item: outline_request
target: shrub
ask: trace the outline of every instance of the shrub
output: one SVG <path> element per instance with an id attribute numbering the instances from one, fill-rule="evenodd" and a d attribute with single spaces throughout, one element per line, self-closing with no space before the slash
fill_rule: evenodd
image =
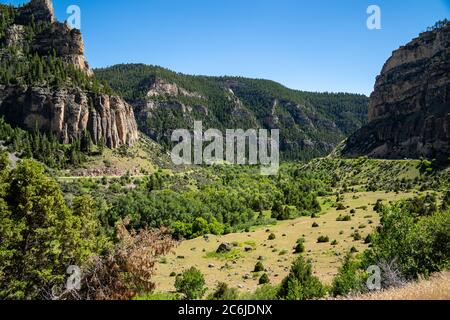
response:
<path id="1" fill-rule="evenodd" d="M 315 221 L 312 225 L 312 228 L 318 228 L 319 226 L 320 225 L 316 222 Z"/>
<path id="2" fill-rule="evenodd" d="M 355 232 L 354 232 L 352 236 L 354 240 L 354 241 L 358 241 L 362 240 L 362 238 L 361 234 L 357 231 Z"/>
<path id="3" fill-rule="evenodd" d="M 247 294 L 242 296 L 241 299 L 244 300 L 269 301 L 271 301 L 279 299 L 278 298 L 277 293 L 278 295 L 278 288 L 274 286 L 267 284 L 266 284 L 257 288 L 255 292 L 251 294 Z"/>
<path id="4" fill-rule="evenodd" d="M 254 271 L 255 273 L 260 272 L 266 271 L 265 270 L 265 269 L 261 261 L 258 261 L 255 266 Z"/>
<path id="5" fill-rule="evenodd" d="M 265 273 L 260 277 L 259 281 L 259 285 L 263 285 L 271 283 L 270 282 L 270 280 L 267 274 Z"/>
<path id="6" fill-rule="evenodd" d="M 341 222 L 347 222 L 352 220 L 350 219 L 352 219 L 350 215 L 346 215 L 344 216 L 340 215 L 336 220 L 336 221 Z"/>
<path id="7" fill-rule="evenodd" d="M 347 254 L 343 262 L 342 266 L 338 269 L 338 273 L 334 279 L 330 291 L 333 296 L 339 296 L 348 295 L 354 293 L 360 292 L 363 286 L 365 279 L 364 275 L 360 270 L 360 263 L 351 254 Z"/>
<path id="8" fill-rule="evenodd" d="M 268 240 L 272 241 L 276 239 L 276 235 L 273 233 L 271 233 L 268 238 Z"/>
<path id="9" fill-rule="evenodd" d="M 408 279 L 416 279 L 420 275 L 426 275 L 446 269 L 450 266 L 450 216 L 449 212 L 438 212 L 431 216 L 418 216 L 406 209 L 403 202 L 392 206 L 383 208 L 381 215 L 381 225 L 372 236 L 372 248 L 367 251 L 365 255 L 365 264 L 370 265 L 377 264 L 381 261 L 395 261 L 405 277 Z"/>
<path id="10" fill-rule="evenodd" d="M 297 242 L 295 247 L 294 250 L 296 254 L 300 254 L 304 252 L 305 252 L 305 240 L 304 238 L 300 238 Z"/>
<path id="11" fill-rule="evenodd" d="M 377 200 L 377 201 L 373 209 L 375 212 L 380 213 L 383 209 L 383 203 L 381 199 Z"/>
<path id="12" fill-rule="evenodd" d="M 325 288 L 317 277 L 313 276 L 312 267 L 311 263 L 306 261 L 301 255 L 293 264 L 290 273 L 282 282 L 277 295 L 279 299 L 286 300 L 305 300 L 318 299 L 324 297 L 326 293 Z"/>
<path id="13" fill-rule="evenodd" d="M 319 243 L 326 243 L 330 241 L 330 240 L 328 236 L 320 236 L 317 241 Z"/>
<path id="14" fill-rule="evenodd" d="M 222 300 L 220 301 L 226 300 L 224 301 L 237 300 L 239 297 L 238 290 L 235 288 L 229 288 L 229 287 L 226 283 L 220 282 L 222 283 L 219 283 L 216 289 L 212 294 L 208 296 L 208 300 Z"/>
<path id="15" fill-rule="evenodd" d="M 175 287 L 178 293 L 182 293 L 187 300 L 194 300 L 202 298 L 206 291 L 205 287 L 205 282 L 203 274 L 199 270 L 193 267 L 188 270 L 184 272 L 179 276 L 177 276 L 175 283 Z"/>
<path id="16" fill-rule="evenodd" d="M 339 211 L 346 210 L 346 208 L 344 204 L 340 203 L 338 203 L 336 209 Z"/>
<path id="17" fill-rule="evenodd" d="M 338 245 L 338 241 L 337 240 L 333 240 L 331 243 L 332 246 L 334 246 Z"/>

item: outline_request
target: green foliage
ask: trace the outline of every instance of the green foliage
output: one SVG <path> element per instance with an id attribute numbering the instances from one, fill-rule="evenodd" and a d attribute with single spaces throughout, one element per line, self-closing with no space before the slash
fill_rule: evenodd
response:
<path id="1" fill-rule="evenodd" d="M 277 293 L 278 295 L 278 288 L 274 286 L 268 284 L 264 284 L 266 285 L 259 286 L 254 293 L 249 294 L 245 294 L 240 297 L 243 300 L 269 301 L 278 300 Z"/>
<path id="2" fill-rule="evenodd" d="M 8 170 L 5 154 L 2 154 L 0 180 L 0 298 L 15 299 L 31 299 L 42 298 L 45 291 L 50 289 L 51 285 L 64 279 L 67 266 L 75 264 L 80 265 L 91 256 L 104 250 L 107 244 L 107 240 L 99 236 L 100 230 L 99 226 L 95 221 L 95 211 L 92 207 L 93 203 L 89 197 L 76 200 L 74 212 L 66 205 L 58 183 L 46 175 L 42 166 L 35 162 L 27 160 L 20 162 L 14 170 Z"/>
<path id="3" fill-rule="evenodd" d="M 244 230 L 256 225 L 267 225 L 274 221 L 270 216 L 271 209 L 279 203 L 283 206 L 295 206 L 295 213 L 292 218 L 305 214 L 320 211 L 320 206 L 317 201 L 316 190 L 322 188 L 322 184 L 311 177 L 288 171 L 273 177 L 264 177 L 253 173 L 258 169 L 251 168 L 247 169 L 230 167 L 217 168 L 203 169 L 214 174 L 214 178 L 195 187 L 179 188 L 180 178 L 176 181 L 174 177 L 159 175 L 155 175 L 150 177 L 146 187 L 139 186 L 135 189 L 118 196 L 114 195 L 109 217 L 109 223 L 112 227 L 118 219 L 129 217 L 133 228 L 169 226 L 177 239 L 190 239 L 207 234 L 221 235 L 226 232 Z"/>
<path id="4" fill-rule="evenodd" d="M 432 26 L 427 28 L 427 31 L 432 31 L 440 29 L 448 25 L 449 23 L 448 19 L 444 19 L 434 23 L 436 24 Z"/>
<path id="5" fill-rule="evenodd" d="M 188 270 L 184 272 L 179 276 L 177 276 L 175 283 L 175 287 L 178 293 L 183 294 L 187 300 L 196 300 L 202 298 L 206 291 L 205 286 L 205 282 L 203 274 L 199 270 L 193 267 Z"/>
<path id="6" fill-rule="evenodd" d="M 326 243 L 330 241 L 329 237 L 327 236 L 322 236 L 324 235 L 320 236 L 319 237 L 317 241 L 319 243 Z"/>
<path id="7" fill-rule="evenodd" d="M 158 79 L 178 86 L 193 94 L 173 96 L 163 95 L 152 98 L 157 102 L 162 102 L 174 105 L 179 103 L 192 107 L 192 112 L 186 113 L 181 110 L 163 108 L 154 111 L 152 118 L 140 119 L 140 126 L 144 132 L 151 132 L 153 138 L 163 145 L 170 146 L 170 133 L 176 128 L 192 128 L 194 120 L 202 120 L 205 127 L 218 129 L 223 131 L 228 128 L 266 128 L 273 127 L 267 119 L 271 119 L 274 113 L 278 117 L 282 140 L 281 146 L 282 157 L 286 159 L 308 159 L 328 153 L 332 149 L 321 142 L 337 144 L 360 127 L 366 122 L 368 100 L 367 96 L 342 93 L 311 93 L 292 90 L 272 81 L 231 77 L 217 77 L 191 76 L 173 72 L 164 68 L 139 64 L 124 64 L 94 71 L 98 78 L 109 83 L 111 87 L 130 102 L 147 99 L 146 95 L 150 85 Z M 235 117 L 237 99 L 239 99 L 243 116 Z M 208 115 L 201 111 L 198 106 L 207 107 Z M 318 142 L 311 148 L 305 141 Z M 334 129 L 332 123 L 336 125 Z"/>
<path id="8" fill-rule="evenodd" d="M 29 159 L 33 158 L 45 164 L 51 168 L 58 169 L 64 169 L 70 166 L 77 166 L 85 162 L 86 156 L 81 150 L 80 140 L 68 145 L 64 145 L 60 144 L 57 138 L 53 134 L 48 135 L 37 130 L 31 133 L 17 128 L 14 129 L 0 117 L 0 140 L 5 147 L 7 147 L 9 152 L 15 153 L 21 158 Z"/>
<path id="9" fill-rule="evenodd" d="M 410 211 L 408 201 L 390 206 L 384 207 L 382 211 L 381 227 L 372 235 L 372 246 L 365 254 L 365 265 L 371 265 L 376 264 L 381 261 L 396 261 L 404 276 L 410 279 L 416 279 L 419 275 L 423 275 L 427 276 L 434 272 L 437 272 L 448 268 L 450 264 L 450 213 L 447 211 L 438 212 L 430 216 L 424 216 Z"/>
<path id="10" fill-rule="evenodd" d="M 297 242 L 295 248 L 294 247 L 294 251 L 296 254 L 300 254 L 305 252 L 305 244 L 306 240 L 304 238 L 300 238 Z"/>
<path id="11" fill-rule="evenodd" d="M 253 271 L 254 272 L 256 273 L 265 271 L 265 268 L 261 261 L 258 261 L 255 266 L 255 267 Z"/>
<path id="12" fill-rule="evenodd" d="M 219 283 L 216 289 L 212 294 L 208 296 L 208 300 L 216 300 L 227 301 L 238 300 L 239 296 L 238 290 L 235 288 L 230 288 L 226 283 L 220 282 L 222 283 Z"/>
<path id="13" fill-rule="evenodd" d="M 344 296 L 348 295 L 352 293 L 356 293 L 360 292 L 363 287 L 364 283 L 367 278 L 367 276 L 361 272 L 361 268 L 360 261 L 354 257 L 351 253 L 350 253 L 345 256 L 342 266 L 338 269 L 338 273 L 334 279 L 331 287 L 330 292 L 333 296 Z"/>
<path id="14" fill-rule="evenodd" d="M 258 283 L 260 284 L 258 285 L 265 285 L 270 283 L 270 280 L 267 274 L 265 272 L 260 278 Z"/>
<path id="15" fill-rule="evenodd" d="M 180 300 L 180 298 L 178 294 L 174 293 L 165 293 L 156 292 L 152 293 L 140 295 L 134 298 L 134 300 L 139 301 L 173 301 Z"/>
<path id="16" fill-rule="evenodd" d="M 94 92 L 111 94 L 112 91 L 109 86 L 95 78 L 90 76 L 72 64 L 65 62 L 63 58 L 57 56 L 55 49 L 45 53 L 41 52 L 35 52 L 32 44 L 34 39 L 38 36 L 50 33 L 49 29 L 52 27 L 49 23 L 41 23 L 37 24 L 32 21 L 23 26 L 25 43 L 18 46 L 6 46 L 4 39 L 6 30 L 14 24 L 18 15 L 17 9 L 11 6 L 0 5 L 0 50 L 2 53 L 0 56 L 0 83 L 7 85 L 29 85 L 51 87 L 64 87 L 79 88 Z"/>
<path id="17" fill-rule="evenodd" d="M 312 267 L 311 263 L 306 261 L 303 257 L 299 256 L 294 262 L 289 275 L 283 280 L 278 292 L 278 298 L 284 300 L 309 300 L 323 298 L 326 294 L 326 290 L 317 277 L 313 276 Z"/>
<path id="18" fill-rule="evenodd" d="M 444 169 L 446 165 L 438 164 L 438 162 L 431 162 L 433 170 L 431 174 L 421 174 L 420 170 L 422 161 L 418 160 L 386 160 L 370 159 L 366 157 L 362 157 L 357 159 L 344 159 L 328 157 L 327 158 L 315 159 L 306 164 L 299 164 L 302 170 L 307 171 L 326 184 L 335 188 L 353 188 L 360 190 L 363 185 L 368 192 L 380 191 L 409 192 L 415 189 L 421 191 L 426 190 L 445 191 L 450 188 L 450 171 Z"/>

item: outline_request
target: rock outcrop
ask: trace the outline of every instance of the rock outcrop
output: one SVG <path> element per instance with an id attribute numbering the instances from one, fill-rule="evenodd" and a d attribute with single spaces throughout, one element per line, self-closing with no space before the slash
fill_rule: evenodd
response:
<path id="1" fill-rule="evenodd" d="M 365 155 L 378 158 L 389 158 L 448 157 L 450 153 L 450 23 L 435 30 L 423 33 L 417 38 L 393 53 L 392 57 L 386 62 L 381 73 L 377 78 L 374 92 L 371 96 L 369 108 L 369 123 L 349 138 L 342 152 L 344 156 L 358 156 Z"/>
<path id="2" fill-rule="evenodd" d="M 20 6 L 19 13 L 18 22 L 22 24 L 26 24 L 33 19 L 35 23 L 53 23 L 57 20 L 55 18 L 53 4 L 51 0 L 33 0 L 28 3 L 21 7 Z"/>
<path id="3" fill-rule="evenodd" d="M 0 114 L 9 124 L 31 130 L 37 128 L 44 132 L 50 132 L 60 138 L 61 143 L 70 143 L 81 137 L 85 131 L 89 132 L 94 143 L 104 143 L 111 148 L 117 148 L 124 145 L 132 145 L 139 137 L 137 125 L 132 107 L 120 98 L 106 94 L 89 92 L 70 85 L 50 86 L 40 83 L 26 86 L 4 83 L 0 83 Z M 67 25 L 56 21 L 51 0 L 33 0 L 27 4 L 17 9 L 17 20 L 6 30 L 4 40 L 0 49 L 11 47 L 38 55 L 46 59 L 54 55 L 69 65 L 74 66 L 85 72 L 87 80 L 93 79 L 93 73 L 84 57 L 84 45 L 81 32 L 76 29 L 72 29 Z M 8 50 L 0 50 L 0 60 L 3 64 L 14 59 L 26 59 L 27 55 L 12 56 L 8 54 Z M 31 37 L 25 30 L 31 25 L 38 25 L 38 32 Z"/>
<path id="4" fill-rule="evenodd" d="M 134 143 L 138 138 L 138 131 L 132 107 L 119 98 L 103 94 L 91 93 L 76 89 L 53 89 L 38 87 L 12 86 L 0 86 L 0 113 L 8 123 L 32 130 L 36 127 L 45 132 L 51 132 L 58 136 L 63 143 L 70 143 L 81 137 L 84 131 L 90 132 L 93 143 L 105 142 L 108 147 L 113 148 Z"/>
<path id="5" fill-rule="evenodd" d="M 90 77 L 94 74 L 84 57 L 84 44 L 81 32 L 77 29 L 70 29 L 68 25 L 63 23 L 55 22 L 47 27 L 44 31 L 36 35 L 31 44 L 32 50 L 40 55 L 47 55 L 55 53 L 59 57 L 63 59 L 66 63 L 71 64 L 87 73 Z"/>

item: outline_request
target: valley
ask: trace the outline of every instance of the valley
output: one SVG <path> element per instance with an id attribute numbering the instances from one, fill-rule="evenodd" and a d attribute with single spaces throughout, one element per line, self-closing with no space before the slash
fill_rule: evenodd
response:
<path id="1" fill-rule="evenodd" d="M 224 282 L 233 287 L 238 288 L 241 293 L 253 293 L 258 287 L 258 281 L 263 273 L 267 273 L 273 285 L 279 285 L 289 272 L 289 268 L 296 256 L 294 250 L 297 240 L 302 237 L 306 240 L 305 245 L 305 257 L 311 260 L 314 266 L 314 273 L 324 283 L 331 285 L 344 256 L 353 248 L 360 252 L 368 248 L 369 244 L 364 242 L 366 238 L 379 224 L 379 214 L 372 209 L 380 198 L 383 202 L 397 201 L 415 196 L 420 193 L 408 192 L 399 194 L 379 191 L 380 192 L 367 192 L 347 193 L 343 195 L 345 199 L 342 203 L 349 208 L 340 211 L 329 206 L 335 201 L 334 197 L 325 197 L 320 199 L 323 209 L 321 213 L 315 218 L 303 217 L 270 225 L 251 228 L 249 232 L 244 231 L 223 236 L 209 236 L 181 242 L 178 247 L 174 249 L 174 253 L 161 259 L 154 278 L 158 291 L 170 293 L 175 291 L 174 285 L 175 277 L 169 275 L 174 272 L 178 275 L 190 267 L 195 266 L 205 275 L 206 285 L 211 290 L 217 287 L 217 283 Z M 228 243 L 232 248 L 230 253 L 214 255 L 217 249 L 221 243 Z M 262 272 L 253 272 L 257 261 L 261 261 L 267 270 Z M 352 220 L 345 222 L 336 220 L 341 216 L 350 215 Z M 318 238 L 322 235 L 329 237 L 329 241 L 325 243 L 318 243 Z M 273 233 L 277 237 L 273 240 L 268 240 L 269 235 Z M 355 240 L 355 231 L 362 237 Z M 314 223 L 319 225 L 313 228 Z M 354 214 L 350 213 L 354 209 Z M 333 244 L 336 239 L 337 243 Z"/>
<path id="2" fill-rule="evenodd" d="M 237 76 L 188 75 L 158 66 L 132 63 L 93 68 L 87 63 L 82 32 L 56 20 L 52 0 L 32 0 L 20 6 L 0 4 L 0 300 L 320 300 L 429 297 L 447 299 L 450 258 L 450 21 L 443 19 L 391 54 L 378 76 L 371 96 L 344 92 L 313 92 L 291 89 L 275 81 Z M 212 131 L 220 147 L 203 149 L 208 142 Z M 251 134 L 223 139 L 226 130 Z M 213 155 L 218 161 L 202 161 L 203 155 Z M 275 169 L 268 174 L 264 169 L 269 163 Z M 425 288 L 422 295 L 414 293 L 415 288 Z"/>

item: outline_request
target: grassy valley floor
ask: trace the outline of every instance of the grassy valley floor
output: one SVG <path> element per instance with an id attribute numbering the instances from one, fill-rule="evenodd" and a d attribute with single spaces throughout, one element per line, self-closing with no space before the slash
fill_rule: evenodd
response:
<path id="1" fill-rule="evenodd" d="M 418 193 L 388 193 L 380 192 L 369 192 L 347 193 L 343 202 L 347 210 L 338 210 L 330 205 L 335 197 L 324 197 L 320 199 L 323 210 L 318 218 L 304 217 L 293 220 L 280 222 L 276 225 L 256 228 L 247 232 L 230 234 L 223 236 L 210 236 L 182 242 L 175 250 L 174 254 L 164 257 L 160 262 L 153 280 L 156 284 L 156 291 L 168 293 L 175 291 L 174 286 L 175 279 L 174 274 L 178 274 L 193 266 L 197 268 L 204 274 L 207 287 L 212 290 L 221 281 L 239 289 L 241 293 L 254 292 L 258 285 L 258 281 L 262 273 L 252 273 L 256 263 L 261 260 L 266 269 L 272 284 L 279 284 L 289 271 L 289 267 L 296 256 L 293 249 L 298 239 L 302 237 L 306 239 L 306 251 L 303 255 L 312 260 L 315 270 L 315 274 L 325 283 L 330 284 L 336 274 L 344 255 L 353 247 L 361 252 L 368 247 L 364 240 L 379 223 L 379 215 L 372 209 L 379 198 L 386 202 L 400 200 L 413 197 Z M 230 253 L 222 254 L 215 253 L 220 243 L 230 243 L 234 248 Z M 329 243 L 318 243 L 318 236 L 329 236 Z M 337 221 L 338 217 L 347 215 L 352 216 L 351 221 Z M 353 235 L 357 231 L 361 236 L 361 240 L 355 241 Z M 267 240 L 271 233 L 275 233 L 275 240 Z M 320 227 L 313 227 L 313 223 L 317 223 Z M 334 240 L 338 241 L 336 245 L 331 245 Z M 351 209 L 356 210 L 353 217 L 352 213 Z"/>

